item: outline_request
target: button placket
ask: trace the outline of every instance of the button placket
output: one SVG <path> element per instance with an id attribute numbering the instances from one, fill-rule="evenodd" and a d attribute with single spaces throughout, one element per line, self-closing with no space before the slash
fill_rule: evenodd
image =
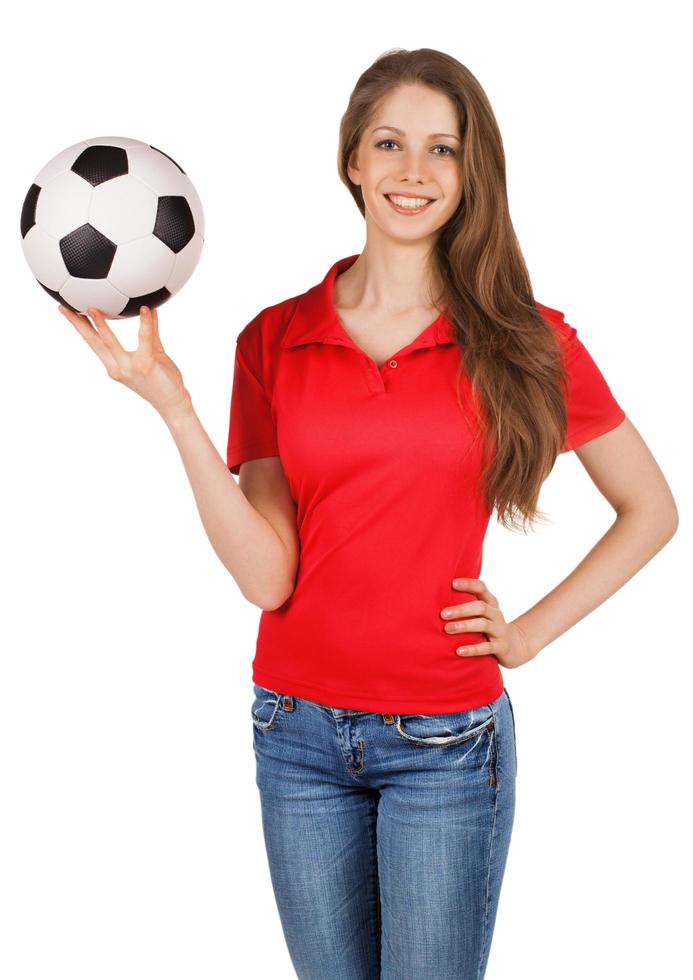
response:
<path id="1" fill-rule="evenodd" d="M 379 367 L 373 359 L 361 348 L 352 339 L 344 330 L 337 334 L 329 334 L 322 339 L 323 343 L 341 346 L 351 350 L 358 356 L 363 366 L 369 390 L 374 394 L 382 395 L 387 393 L 388 388 L 386 382 L 387 368 L 393 370 L 399 367 L 399 359 L 423 348 L 430 348 L 436 346 L 437 341 L 430 327 L 399 352 L 397 357 L 390 358 Z"/>

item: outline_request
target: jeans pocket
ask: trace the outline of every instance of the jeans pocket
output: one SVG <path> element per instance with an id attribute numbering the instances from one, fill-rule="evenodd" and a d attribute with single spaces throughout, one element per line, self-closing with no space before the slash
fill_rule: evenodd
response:
<path id="1" fill-rule="evenodd" d="M 395 730 L 399 737 L 416 745 L 433 747 L 456 745 L 473 738 L 494 727 L 494 713 L 488 704 L 481 707 L 453 713 L 429 715 L 425 714 L 395 715 Z"/>
<path id="2" fill-rule="evenodd" d="M 257 684 L 253 684 L 254 699 L 251 708 L 252 721 L 255 728 L 262 731 L 268 731 L 277 727 L 276 723 L 277 713 L 281 704 L 282 694 L 267 689 Z"/>

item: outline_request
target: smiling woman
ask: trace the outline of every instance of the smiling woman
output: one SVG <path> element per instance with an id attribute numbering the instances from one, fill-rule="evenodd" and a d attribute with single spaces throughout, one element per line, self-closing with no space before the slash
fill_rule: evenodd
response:
<path id="1" fill-rule="evenodd" d="M 673 534 L 675 509 L 662 481 L 654 499 L 637 488 L 654 485 L 653 463 L 596 363 L 562 312 L 536 301 L 509 215 L 502 141 L 488 100 L 474 76 L 451 56 L 429 49 L 388 52 L 360 76 L 340 124 L 339 173 L 365 220 L 366 242 L 362 252 L 336 260 L 311 288 L 262 310 L 237 335 L 226 464 L 286 545 L 286 592 L 263 607 L 253 663 L 253 738 L 266 844 L 275 896 L 290 954 L 298 976 L 477 978 L 485 974 L 514 818 L 517 765 L 514 714 L 500 667 L 519 668 L 620 586 Z M 565 582 L 515 621 L 506 622 L 497 597 L 479 576 L 485 535 L 492 512 L 509 528 L 538 519 L 538 492 L 560 453 L 577 448 L 596 485 L 607 489 L 618 515 L 608 552 L 595 548 Z"/>

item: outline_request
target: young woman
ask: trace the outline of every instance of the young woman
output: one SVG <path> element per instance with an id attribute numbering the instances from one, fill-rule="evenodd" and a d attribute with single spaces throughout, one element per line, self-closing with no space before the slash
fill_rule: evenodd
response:
<path id="1" fill-rule="evenodd" d="M 517 769 L 514 718 L 500 668 L 518 668 L 614 593 L 673 536 L 678 515 L 667 481 L 564 314 L 536 302 L 508 211 L 502 142 L 489 102 L 475 77 L 454 58 L 432 49 L 387 52 L 359 78 L 340 126 L 339 171 L 367 224 L 362 253 L 337 260 L 313 288 L 261 311 L 237 337 L 226 462 L 203 430 L 179 371 L 161 347 L 156 310 L 142 310 L 139 350 L 125 352 L 97 309 L 90 319 L 64 311 L 115 378 L 151 402 L 167 423 L 182 456 L 209 540 L 246 598 L 263 609 L 253 668 L 253 732 L 266 848 L 280 917 L 296 974 L 304 980 L 480 979 L 485 974 L 513 823 Z M 611 528 L 570 575 L 532 608 L 508 623 L 492 590 L 479 578 L 484 535 L 493 509 L 507 528 L 537 519 L 539 491 L 560 453 L 573 449 L 617 515 Z"/>

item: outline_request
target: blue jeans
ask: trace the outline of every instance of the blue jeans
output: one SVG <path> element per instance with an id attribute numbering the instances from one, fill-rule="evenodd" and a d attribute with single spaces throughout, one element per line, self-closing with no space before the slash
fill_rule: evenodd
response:
<path id="1" fill-rule="evenodd" d="M 514 716 L 506 689 L 497 700 L 474 709 L 439 715 L 378 713 L 333 707 L 254 685 L 253 738 L 264 838 L 273 890 L 289 954 L 299 980 L 481 980 L 485 974 L 513 824 L 517 765 Z"/>

